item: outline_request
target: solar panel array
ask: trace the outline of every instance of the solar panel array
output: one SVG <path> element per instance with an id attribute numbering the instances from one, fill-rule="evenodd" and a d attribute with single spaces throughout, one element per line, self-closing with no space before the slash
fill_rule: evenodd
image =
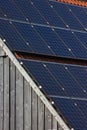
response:
<path id="1" fill-rule="evenodd" d="M 41 0 L 20 0 L 22 1 L 14 0 L 8 0 L 4 1 L 0 1 L 0 34 L 1 38 L 6 40 L 6 45 L 13 51 L 18 51 L 38 54 L 42 54 L 52 56 L 58 56 L 70 58 L 74 58 L 86 60 L 87 58 L 87 8 L 80 7 L 66 4 L 54 1 L 45 0 L 39 1 Z M 43 62 L 31 60 L 25 60 L 21 59 L 23 66 L 32 77 L 38 84 L 42 86 L 42 88 L 49 96 L 55 103 L 58 108 L 62 113 L 65 118 L 69 123 L 75 130 L 87 130 L 87 112 L 86 114 L 87 108 L 87 67 L 72 65 L 61 64 L 48 62 Z"/>
<path id="2" fill-rule="evenodd" d="M 75 130 L 86 130 L 87 128 L 87 112 L 86 114 L 87 108 L 87 66 L 85 67 L 68 65 L 64 64 L 53 63 L 49 62 L 31 61 L 25 60 L 21 60 L 23 63 L 25 69 L 26 67 L 26 69 L 31 76 L 35 77 L 34 80 L 38 81 L 38 85 L 42 86 L 42 88 L 53 100 L 59 109 L 65 117 L 67 120 Z"/>

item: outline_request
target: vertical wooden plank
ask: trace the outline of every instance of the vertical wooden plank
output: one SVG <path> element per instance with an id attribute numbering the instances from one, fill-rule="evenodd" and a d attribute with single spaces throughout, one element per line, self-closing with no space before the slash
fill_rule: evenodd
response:
<path id="1" fill-rule="evenodd" d="M 53 115 L 52 118 L 52 130 L 57 130 L 57 122 L 55 118 L 54 117 Z"/>
<path id="2" fill-rule="evenodd" d="M 24 130 L 31 130 L 31 87 L 30 87 L 28 82 L 25 80 L 24 81 Z"/>
<path id="3" fill-rule="evenodd" d="M 44 123 L 45 125 L 44 120 L 45 122 L 44 117 L 44 105 L 38 96 L 38 130 L 44 130 Z"/>
<path id="4" fill-rule="evenodd" d="M 32 130 L 37 130 L 38 129 L 37 126 L 37 97 L 36 93 L 32 90 Z"/>
<path id="5" fill-rule="evenodd" d="M 0 56 L 5 56 L 5 52 L 3 51 L 1 47 L 0 48 Z"/>
<path id="6" fill-rule="evenodd" d="M 3 130 L 3 58 L 1 56 L 0 61 L 0 130 Z"/>
<path id="7" fill-rule="evenodd" d="M 16 107 L 15 101 L 15 97 L 16 99 L 15 94 L 15 89 L 16 85 L 15 87 L 16 81 L 16 73 L 15 75 L 16 71 L 15 73 L 16 70 L 14 65 L 11 61 L 10 64 L 10 130 L 16 130 L 15 125 L 15 120 L 16 122 L 15 117 L 15 113 L 16 115 L 15 110 L 15 105 Z"/>
<path id="8" fill-rule="evenodd" d="M 4 130 L 9 130 L 9 58 L 7 57 L 8 58 L 4 58 Z"/>
<path id="9" fill-rule="evenodd" d="M 16 70 L 16 130 L 23 130 L 23 77 L 17 69 Z"/>
<path id="10" fill-rule="evenodd" d="M 49 110 L 45 107 L 45 130 L 51 130 L 51 121 L 52 117 L 51 119 L 51 114 Z"/>

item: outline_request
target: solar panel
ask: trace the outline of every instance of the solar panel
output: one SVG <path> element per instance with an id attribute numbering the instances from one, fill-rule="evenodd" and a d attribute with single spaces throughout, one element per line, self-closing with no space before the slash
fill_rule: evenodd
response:
<path id="1" fill-rule="evenodd" d="M 44 40 L 38 33 L 34 28 L 35 27 L 28 24 L 13 23 L 13 26 L 14 24 L 16 28 L 21 35 L 25 40 L 28 44 L 29 42 L 30 47 L 35 51 L 33 52 L 39 53 L 53 55 L 52 51 L 50 50 L 52 49 L 49 49 L 47 44 Z"/>
<path id="2" fill-rule="evenodd" d="M 74 57 L 72 53 L 72 52 L 69 51 L 69 49 L 63 41 L 61 38 L 60 40 L 60 38 L 56 32 L 50 28 L 48 27 L 47 27 L 33 26 L 35 27 L 35 28 L 44 40 L 53 51 L 55 54 L 56 55 L 60 56 L 58 55 L 63 56 L 70 57 Z"/>
<path id="3" fill-rule="evenodd" d="M 16 29 L 12 26 L 12 23 L 7 21 L 8 20 L 0 20 L 0 34 L 4 40 L 5 39 L 6 39 L 6 43 L 10 49 L 15 50 L 29 51 L 32 52 L 32 49 L 28 46 L 30 45 L 27 45 L 25 40 L 18 34 Z"/>
<path id="4" fill-rule="evenodd" d="M 24 66 L 27 70 L 29 72 L 35 77 L 35 79 L 38 83 L 38 84 L 43 86 L 44 87 L 44 91 L 45 89 L 47 93 L 52 94 L 58 94 L 59 92 L 59 95 L 64 94 L 62 95 L 66 95 L 64 91 L 63 93 L 63 89 L 62 91 L 61 86 L 59 82 L 55 80 L 54 79 L 50 73 L 48 73 L 43 64 L 42 64 L 38 62 L 34 62 L 32 61 L 28 62 L 25 60 L 23 61 L 24 65 Z M 56 86 L 55 88 L 54 90 L 54 86 Z"/>
<path id="5" fill-rule="evenodd" d="M 47 21 L 46 20 L 38 10 L 34 5 L 33 2 L 31 2 L 27 0 L 25 1 L 27 2 L 23 1 L 15 1 L 16 6 L 21 10 L 23 14 L 29 22 L 35 23 L 33 22 L 37 23 L 42 24 L 47 24 Z"/>
<path id="6" fill-rule="evenodd" d="M 85 48 L 87 48 L 87 33 L 85 33 L 75 32 L 75 34 L 77 37 L 82 43 Z"/>
<path id="7" fill-rule="evenodd" d="M 67 99 L 66 97 L 64 98 L 60 97 L 62 98 L 54 97 L 50 97 L 53 99 L 57 106 L 61 111 L 66 118 L 75 130 L 86 130 L 87 128 L 87 117 L 84 112 L 85 111 L 87 111 L 87 107 L 82 107 L 82 105 L 85 106 L 87 106 L 87 101 L 83 101 L 78 99 Z"/>
<path id="8" fill-rule="evenodd" d="M 87 54 L 86 43 L 82 40 L 84 40 L 87 39 L 86 34 L 86 33 L 71 32 L 70 30 L 57 29 L 53 30 L 52 29 L 48 27 L 44 27 L 33 25 L 22 23 L 12 21 L 4 20 L 0 20 L 1 21 L 0 24 L 1 27 L 0 32 L 3 38 L 5 38 L 7 42 L 7 45 L 14 50 L 18 50 L 22 51 L 38 53 L 41 54 L 54 55 L 68 57 L 82 58 L 85 59 L 87 58 Z M 78 34 L 83 35 L 83 37 L 79 37 Z M 76 36 L 77 34 L 77 38 Z M 85 39 L 84 38 L 85 36 Z"/>
<path id="9" fill-rule="evenodd" d="M 0 1 L 0 11 L 1 9 L 0 15 L 1 17 L 1 12 L 4 14 L 2 16 L 6 18 L 14 19 L 15 21 L 15 19 L 20 20 L 26 21 L 24 20 L 26 20 L 24 15 L 21 13 L 20 9 L 17 8 L 13 1 L 8 0 L 4 1 L 2 1 L 4 2 Z"/>
<path id="10" fill-rule="evenodd" d="M 77 80 L 84 90 L 85 93 L 87 90 L 87 84 L 86 86 L 87 82 L 87 79 L 86 81 L 87 75 L 87 68 L 83 67 L 77 67 L 79 66 L 73 67 L 69 66 L 68 68 L 70 71 L 72 76 L 73 75 L 74 76 L 76 80 Z"/>
<path id="11" fill-rule="evenodd" d="M 62 97 L 61 92 L 67 94 L 65 95 L 80 97 L 85 97 L 83 98 L 87 97 L 87 89 L 85 85 L 87 76 L 87 72 L 85 67 L 70 66 L 68 65 L 55 64 L 47 62 L 45 63 L 46 62 L 41 62 L 29 61 L 23 60 L 23 61 L 25 68 L 27 68 L 30 73 L 35 77 L 39 84 L 40 84 L 45 87 L 48 91 L 48 93 L 52 94 L 56 93 L 56 95 L 58 95 L 58 91 Z M 59 90 L 56 89 L 60 89 L 61 91 L 60 93 Z M 52 88 L 53 90 L 54 88 L 54 93 L 53 92 Z M 82 82 L 80 85 L 81 80 Z M 54 83 L 53 85 L 51 84 Z"/>
<path id="12" fill-rule="evenodd" d="M 76 16 L 79 21 L 80 19 L 81 24 L 85 27 L 83 28 L 87 28 L 87 19 L 86 21 L 87 14 L 82 7 L 77 7 L 77 8 L 71 5 L 67 6 L 69 7 L 70 10 L 71 8 L 71 12 Z"/>
<path id="13" fill-rule="evenodd" d="M 81 31 L 79 30 L 83 30 L 81 25 L 77 19 L 74 16 L 72 12 L 69 8 L 76 8 L 76 6 L 67 6 L 66 4 L 58 3 L 50 1 L 51 2 L 43 1 L 39 5 L 39 1 L 28 1 L 26 0 L 26 2 L 22 1 L 23 2 L 17 1 L 11 1 L 1 2 L 1 12 L 0 23 L 1 29 L 0 31 L 2 38 L 5 38 L 7 42 L 6 42 L 9 47 L 13 50 L 17 50 L 42 54 L 61 56 L 73 58 L 81 58 L 86 59 L 87 57 L 87 53 L 86 44 L 83 40 L 87 39 L 86 36 L 86 31 Z M 73 24 L 70 28 L 75 29 L 74 27 L 75 25 L 77 30 L 70 30 L 67 22 L 66 24 L 66 19 L 71 24 Z M 80 12 L 86 12 L 82 9 L 84 8 L 77 7 L 80 11 Z M 84 35 L 81 37 L 77 36 L 77 34 L 82 35 Z M 83 18 L 85 14 L 87 17 L 86 13 L 84 13 Z M 13 11 L 11 11 L 12 8 Z"/>
<path id="14" fill-rule="evenodd" d="M 64 4 L 64 3 L 46 0 L 27 0 L 23 1 L 13 0 L 8 0 L 6 1 L 0 2 L 0 34 L 1 38 L 6 40 L 6 45 L 13 51 L 20 51 L 32 53 L 37 54 L 42 54 L 52 56 L 59 56 L 79 59 L 83 59 L 87 60 L 87 8 Z M 26 60 L 22 59 L 18 61 L 23 61 L 23 66 L 27 71 L 32 78 L 37 84 L 42 86 L 42 90 L 55 102 L 55 104 L 72 127 L 76 130 L 86 130 L 87 128 L 87 84 L 87 67 L 72 65 L 61 64 L 48 62 L 43 61 L 45 62 L 30 60 Z"/>
<path id="15" fill-rule="evenodd" d="M 67 30 L 60 30 L 56 29 L 56 31 L 65 43 L 68 47 L 69 48 L 70 48 L 72 53 L 73 53 L 75 57 L 79 58 L 83 58 L 87 59 L 87 50 L 84 45 L 84 43 L 80 42 L 79 38 L 78 40 L 77 37 L 73 34 L 75 33 Z"/>
<path id="16" fill-rule="evenodd" d="M 52 98 L 56 105 L 62 113 L 63 115 L 75 130 L 83 130 L 87 129 L 87 117 L 85 114 L 87 103 L 87 86 L 86 88 L 87 80 L 87 67 L 79 66 L 75 66 L 63 64 L 54 63 L 48 62 L 44 62 L 29 60 L 20 60 L 24 63 L 23 64 L 24 67 L 27 71 L 39 85 L 41 85 L 43 90 L 44 91 Z M 84 104 L 84 107 L 81 106 L 81 104 Z M 85 105 L 86 103 L 86 107 Z"/>
<path id="17" fill-rule="evenodd" d="M 52 25 L 53 26 L 66 27 L 66 26 L 64 22 L 60 16 L 55 12 L 56 11 L 51 8 L 53 7 L 49 5 L 48 1 L 41 0 L 43 1 L 40 3 L 39 2 L 41 1 L 38 0 L 34 1 L 36 0 L 32 0 L 34 5 L 35 5 L 35 7 L 39 10 L 43 17 L 47 20 L 48 24 Z"/>
<path id="18" fill-rule="evenodd" d="M 50 4 L 54 6 L 53 7 L 62 18 L 64 20 L 67 26 L 68 25 L 71 29 L 84 30 L 85 30 L 83 26 L 82 26 L 80 22 L 74 15 L 71 10 L 72 9 L 67 8 L 67 5 L 65 4 L 58 3 L 50 1 Z M 81 7 L 80 9 L 82 10 Z M 87 17 L 86 15 L 85 17 Z"/>

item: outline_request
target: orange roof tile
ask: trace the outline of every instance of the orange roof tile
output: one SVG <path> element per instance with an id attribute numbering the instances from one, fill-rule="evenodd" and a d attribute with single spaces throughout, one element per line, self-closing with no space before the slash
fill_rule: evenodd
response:
<path id="1" fill-rule="evenodd" d="M 86 1 L 76 0 L 55 0 L 57 1 L 66 3 L 71 4 L 72 4 L 80 6 L 87 7 L 87 2 Z"/>

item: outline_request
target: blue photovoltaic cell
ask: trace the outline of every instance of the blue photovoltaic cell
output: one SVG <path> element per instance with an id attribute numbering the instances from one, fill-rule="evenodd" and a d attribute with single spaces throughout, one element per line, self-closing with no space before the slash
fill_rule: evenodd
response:
<path id="1" fill-rule="evenodd" d="M 37 9 L 33 4 L 34 3 L 27 1 L 29 0 L 22 1 L 18 0 L 20 1 L 15 1 L 16 4 L 20 9 L 28 20 L 30 22 L 36 23 L 47 24 L 47 21 L 45 19 L 40 13 Z M 26 1 L 26 2 L 25 3 L 25 1 Z"/>
<path id="2" fill-rule="evenodd" d="M 87 50 L 87 33 L 85 33 L 75 32 L 75 34 L 80 41 L 81 41 L 83 45 Z"/>
<path id="3" fill-rule="evenodd" d="M 53 55 L 52 51 L 48 48 L 48 44 L 44 41 L 34 28 L 35 27 L 30 26 L 29 24 L 25 24 L 13 23 L 18 31 L 20 33 L 27 43 L 29 43 L 30 47 L 34 50 L 35 53 L 39 53 Z"/>
<path id="4" fill-rule="evenodd" d="M 86 113 L 87 109 L 87 101 L 76 100 L 68 99 L 64 98 L 66 99 L 62 98 L 52 97 L 50 98 L 54 100 L 52 101 L 54 101 L 56 105 L 62 113 L 67 120 L 75 130 L 86 130 L 87 128 L 87 116 L 84 114 Z M 85 113 L 84 112 L 85 110 Z"/>
<path id="5" fill-rule="evenodd" d="M 83 8 L 83 9 L 87 15 L 87 8 Z"/>
<path id="6" fill-rule="evenodd" d="M 43 86 L 43 88 L 45 91 L 46 92 L 50 95 L 51 94 L 58 95 L 56 94 L 61 95 L 66 95 L 66 94 L 62 89 L 62 87 L 60 83 L 56 80 L 55 81 L 55 77 L 54 79 L 53 76 L 49 73 L 48 72 L 45 68 L 43 64 L 39 62 L 35 62 L 31 61 L 30 62 L 25 60 L 23 61 L 24 65 L 24 66 L 28 72 L 32 74 L 35 78 L 35 79 L 38 83 L 38 84 Z"/>
<path id="7" fill-rule="evenodd" d="M 47 64 L 47 67 L 52 74 L 53 74 L 57 81 L 58 79 L 59 81 L 64 88 L 68 95 L 71 96 L 75 96 L 79 97 L 79 96 L 83 97 L 87 97 L 87 94 L 85 93 L 84 92 L 85 88 L 82 88 L 84 87 L 80 85 L 79 80 L 77 80 L 77 77 L 76 79 L 68 68 L 68 66 L 63 67 L 65 66 L 61 65 L 55 64 Z M 78 73 L 80 71 L 77 70 L 76 72 Z M 73 68 L 72 66 L 71 68 Z M 87 77 L 87 74 L 86 75 Z"/>
<path id="8" fill-rule="evenodd" d="M 66 4 L 59 3 L 57 2 L 52 2 L 51 0 L 50 4 L 53 5 L 54 8 L 57 12 L 62 18 L 65 22 L 70 28 L 80 30 L 84 30 L 84 29 L 80 23 L 72 13 L 67 7 Z"/>
<path id="9" fill-rule="evenodd" d="M 28 24 L 24 24 L 20 23 L 20 24 L 18 23 L 10 22 L 6 20 L 7 21 L 1 20 L 0 21 L 1 21 L 0 24 L 1 28 L 0 29 L 0 33 L 3 39 L 6 39 L 6 43 L 8 46 L 9 47 L 13 50 L 16 50 L 30 52 L 37 53 L 46 54 L 53 55 L 53 52 L 49 49 L 47 44 L 45 42 L 33 28 Z"/>
<path id="10" fill-rule="evenodd" d="M 62 113 L 65 118 L 75 130 L 86 130 L 87 128 L 87 114 L 85 114 L 87 110 L 87 107 L 86 109 L 87 103 L 87 90 L 86 86 L 87 82 L 87 67 L 76 66 L 59 64 L 57 63 L 43 62 L 37 61 L 21 60 L 23 63 L 24 68 L 26 69 L 29 74 L 33 77 L 33 79 L 37 81 L 38 85 L 41 85 L 43 90 L 48 94 L 55 103 L 55 104 Z M 84 105 L 82 108 L 82 104 Z M 86 103 L 86 106 L 85 105 Z"/>
<path id="11" fill-rule="evenodd" d="M 6 43 L 10 49 L 14 50 L 18 50 L 21 51 L 19 50 L 24 51 L 28 51 L 32 52 L 31 48 L 26 44 L 26 41 L 23 41 L 23 40 L 20 36 L 16 31 L 15 28 L 12 27 L 12 24 L 7 21 L 1 20 L 0 21 L 0 34 L 4 40 L 5 39 L 6 39 Z"/>
<path id="12" fill-rule="evenodd" d="M 78 7 L 70 5 L 68 6 L 75 15 L 80 21 L 82 25 L 86 28 L 87 28 L 87 13 L 82 9 L 84 8 L 80 7 L 76 6 Z"/>
<path id="13" fill-rule="evenodd" d="M 80 85 L 81 85 L 83 89 L 87 91 L 87 68 L 83 67 L 77 67 L 79 66 L 75 67 L 68 66 L 68 70 L 72 73 L 70 74 L 73 75 L 79 84 Z"/>
<path id="14" fill-rule="evenodd" d="M 21 12 L 15 5 L 13 1 L 8 0 L 4 0 L 2 1 L 4 2 L 0 1 L 0 8 L 4 16 L 7 18 L 20 20 L 24 20 L 25 22 L 25 18 Z M 1 17 L 1 13 L 0 15 Z"/>
<path id="15" fill-rule="evenodd" d="M 76 102 L 80 110 L 81 109 L 83 113 L 87 118 L 87 100 L 77 100 Z"/>
<path id="16" fill-rule="evenodd" d="M 1 9 L 0 7 L 0 17 L 4 17 L 4 14 L 2 10 Z"/>
<path id="17" fill-rule="evenodd" d="M 70 52 L 69 51 L 67 47 L 66 46 L 59 37 L 51 28 L 45 27 L 35 26 L 35 28 L 46 42 L 51 49 L 53 50 L 56 55 L 60 56 L 73 57 L 72 53 Z"/>
<path id="18" fill-rule="evenodd" d="M 83 58 L 87 59 L 87 50 L 84 46 L 84 43 L 81 43 L 79 40 L 79 38 L 78 40 L 74 34 L 74 32 L 70 33 L 72 32 L 68 30 L 62 30 L 56 29 L 56 31 L 58 34 L 62 39 L 68 47 L 69 48 L 70 48 L 72 53 L 78 58 Z"/>
<path id="19" fill-rule="evenodd" d="M 56 13 L 51 7 L 48 3 L 48 2 L 44 0 L 45 1 L 41 1 L 39 4 L 39 0 L 33 0 L 34 5 L 35 5 L 40 12 L 50 25 L 54 26 L 65 27 L 66 27 L 64 23 L 58 14 L 56 14 Z"/>

